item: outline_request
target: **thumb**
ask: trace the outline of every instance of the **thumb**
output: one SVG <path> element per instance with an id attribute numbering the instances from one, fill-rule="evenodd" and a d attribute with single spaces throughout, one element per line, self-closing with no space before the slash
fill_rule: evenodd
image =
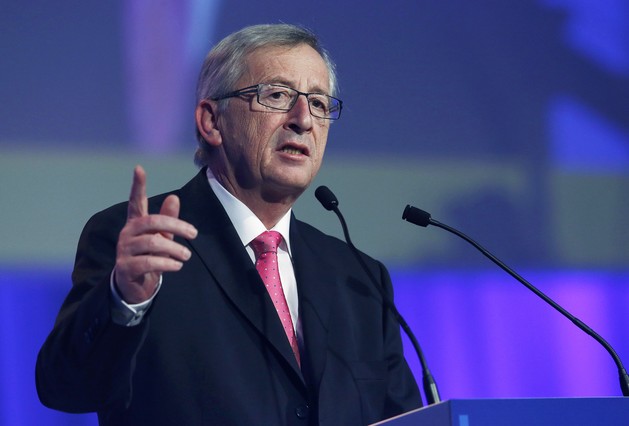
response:
<path id="1" fill-rule="evenodd" d="M 180 201 L 177 195 L 171 194 L 164 201 L 160 209 L 160 214 L 176 218 L 179 216 L 180 208 Z"/>
<path id="2" fill-rule="evenodd" d="M 164 201 L 160 209 L 160 214 L 163 215 L 169 216 L 174 218 L 178 218 L 180 210 L 180 201 L 177 195 L 171 194 Z M 173 239 L 174 237 L 172 233 L 162 233 L 166 238 Z"/>

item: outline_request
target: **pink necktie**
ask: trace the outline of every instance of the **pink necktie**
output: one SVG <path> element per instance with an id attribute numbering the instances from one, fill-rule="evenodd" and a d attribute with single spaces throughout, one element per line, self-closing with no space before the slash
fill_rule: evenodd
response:
<path id="1" fill-rule="evenodd" d="M 277 248 L 282 240 L 281 234 L 275 231 L 265 231 L 253 240 L 250 244 L 255 253 L 256 261 L 256 268 L 262 279 L 272 300 L 280 319 L 291 347 L 299 365 L 300 359 L 298 345 L 290 313 L 283 290 L 280 278 L 277 257 Z"/>

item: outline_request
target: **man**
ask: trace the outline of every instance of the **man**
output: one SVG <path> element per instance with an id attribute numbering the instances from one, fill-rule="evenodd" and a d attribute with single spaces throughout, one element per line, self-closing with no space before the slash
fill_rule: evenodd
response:
<path id="1" fill-rule="evenodd" d="M 342 102 L 334 97 L 336 82 L 333 64 L 312 33 L 290 25 L 251 26 L 227 37 L 207 55 L 199 80 L 195 113 L 199 146 L 195 161 L 203 167 L 200 173 L 180 190 L 146 199 L 146 174 L 140 166 L 135 169 L 129 202 L 117 205 L 93 216 L 85 227 L 78 246 L 72 288 L 61 309 L 54 328 L 40 351 L 36 370 L 38 393 L 44 405 L 69 412 L 97 412 L 102 425 L 298 425 L 302 424 L 353 425 L 368 424 L 420 406 L 421 402 L 417 386 L 403 357 L 398 325 L 345 243 L 325 235 L 294 217 L 290 208 L 316 176 L 322 160 L 331 121 L 340 117 Z M 393 289 L 385 266 L 366 256 L 365 261 L 389 295 Z M 280 247 L 261 250 L 271 239 Z"/>

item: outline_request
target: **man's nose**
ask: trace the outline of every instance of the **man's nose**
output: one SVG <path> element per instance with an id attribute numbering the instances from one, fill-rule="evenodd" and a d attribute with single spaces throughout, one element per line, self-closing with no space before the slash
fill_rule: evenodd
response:
<path id="1" fill-rule="evenodd" d="M 299 94 L 293 106 L 289 112 L 289 118 L 287 122 L 290 128 L 299 133 L 310 131 L 313 125 L 313 118 L 310 112 L 309 102 L 305 94 Z"/>

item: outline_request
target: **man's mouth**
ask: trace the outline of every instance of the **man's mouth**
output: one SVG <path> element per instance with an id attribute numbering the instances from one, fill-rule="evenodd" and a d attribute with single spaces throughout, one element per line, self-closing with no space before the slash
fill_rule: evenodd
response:
<path id="1" fill-rule="evenodd" d="M 294 148 L 288 147 L 284 147 L 281 151 L 286 153 L 295 155 L 304 154 L 304 153 L 302 150 Z"/>
<path id="2" fill-rule="evenodd" d="M 286 153 L 292 155 L 303 155 L 308 156 L 309 154 L 307 147 L 303 146 L 290 145 L 288 145 L 281 147 L 280 152 Z"/>

